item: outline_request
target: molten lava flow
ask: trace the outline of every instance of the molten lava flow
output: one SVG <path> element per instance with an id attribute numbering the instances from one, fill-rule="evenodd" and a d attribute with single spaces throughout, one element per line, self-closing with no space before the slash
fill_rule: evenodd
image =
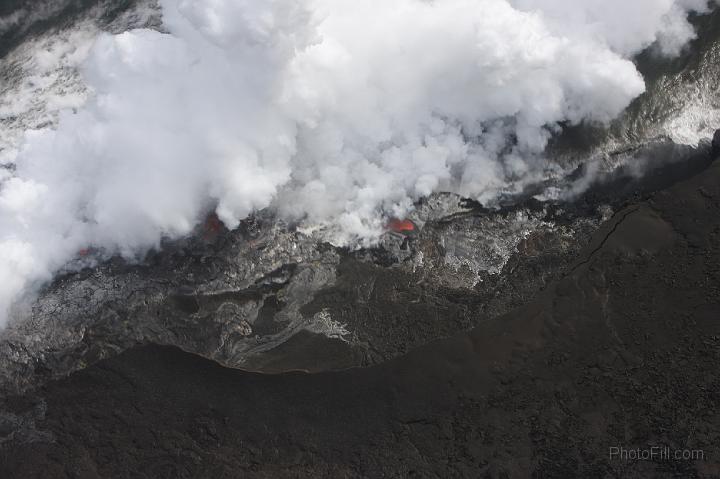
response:
<path id="1" fill-rule="evenodd" d="M 413 222 L 406 219 L 402 220 L 394 218 L 389 221 L 387 225 L 387 229 L 394 232 L 402 234 L 408 234 L 414 232 L 416 228 Z"/>

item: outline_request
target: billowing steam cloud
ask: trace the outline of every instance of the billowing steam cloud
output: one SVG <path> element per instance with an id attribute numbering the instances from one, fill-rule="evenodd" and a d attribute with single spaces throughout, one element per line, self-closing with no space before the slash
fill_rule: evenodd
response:
<path id="1" fill-rule="evenodd" d="M 283 216 L 323 227 L 340 243 L 372 239 L 379 231 L 383 215 L 402 215 L 416 199 L 437 190 L 449 190 L 486 200 L 542 174 L 548 166 L 540 157 L 557 122 L 606 121 L 618 115 L 645 87 L 630 57 L 653 44 L 663 53 L 674 54 L 694 35 L 686 13 L 708 6 L 700 0 L 163 0 L 164 22 L 170 34 L 142 29 L 98 38 L 83 67 L 83 75 L 95 93 L 82 110 L 62 112 L 58 128 L 28 132 L 13 173 L 0 176 L 0 317 L 23 291 L 47 279 L 82 248 L 92 247 L 133 257 L 158 244 L 161 238 L 185 235 L 212 208 L 230 228 L 255 210 L 273 206 Z"/>

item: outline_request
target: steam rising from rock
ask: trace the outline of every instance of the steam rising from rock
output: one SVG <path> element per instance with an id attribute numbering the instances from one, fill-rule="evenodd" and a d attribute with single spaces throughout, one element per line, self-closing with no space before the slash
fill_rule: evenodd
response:
<path id="1" fill-rule="evenodd" d="M 327 237 L 338 243 L 367 242 L 378 236 L 385 215 L 402 216 L 418 198 L 439 190 L 453 191 L 485 201 L 545 175 L 550 166 L 541 155 L 558 122 L 609 121 L 644 91 L 644 82 L 629 57 L 652 45 L 664 54 L 676 54 L 694 34 L 686 19 L 689 10 L 703 11 L 708 5 L 700 0 L 163 0 L 164 22 L 170 34 L 146 29 L 99 37 L 83 65 L 83 75 L 94 94 L 80 111 L 64 111 L 56 128 L 28 132 L 11 173 L 0 174 L 0 319 L 21 293 L 49 278 L 82 248 L 92 247 L 136 258 L 165 238 L 185 235 L 212 209 L 231 228 L 255 210 L 271 207 L 288 219 L 323 228 Z"/>

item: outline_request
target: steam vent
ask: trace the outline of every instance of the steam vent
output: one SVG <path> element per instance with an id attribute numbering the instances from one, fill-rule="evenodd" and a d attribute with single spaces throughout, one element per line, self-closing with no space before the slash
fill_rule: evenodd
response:
<path id="1" fill-rule="evenodd" d="M 200 478 L 299 479 L 720 478 L 720 458 L 720 101 L 720 0 L 291 0 L 2 0 L 0 15 L 0 479 Z"/>

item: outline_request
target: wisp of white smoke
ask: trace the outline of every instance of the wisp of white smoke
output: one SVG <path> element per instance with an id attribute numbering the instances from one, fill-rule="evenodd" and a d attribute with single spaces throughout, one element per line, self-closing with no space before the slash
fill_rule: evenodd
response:
<path id="1" fill-rule="evenodd" d="M 322 225 L 337 243 L 372 241 L 380 232 L 385 215 L 403 216 L 417 199 L 438 190 L 452 191 L 484 201 L 543 174 L 548 167 L 541 155 L 558 122 L 609 121 L 645 90 L 643 80 L 630 58 L 653 44 L 664 54 L 675 54 L 694 36 L 686 14 L 708 8 L 702 0 L 161 0 L 168 34 L 146 29 L 98 37 L 81 70 L 93 94 L 82 109 L 62 112 L 57 127 L 28 132 L 11 172 L 0 175 L 0 324 L 17 298 L 48 279 L 82 249 L 90 247 L 136 259 L 165 238 L 185 236 L 212 209 L 230 229 L 254 211 L 270 207 L 286 218 L 310 225 Z"/>

